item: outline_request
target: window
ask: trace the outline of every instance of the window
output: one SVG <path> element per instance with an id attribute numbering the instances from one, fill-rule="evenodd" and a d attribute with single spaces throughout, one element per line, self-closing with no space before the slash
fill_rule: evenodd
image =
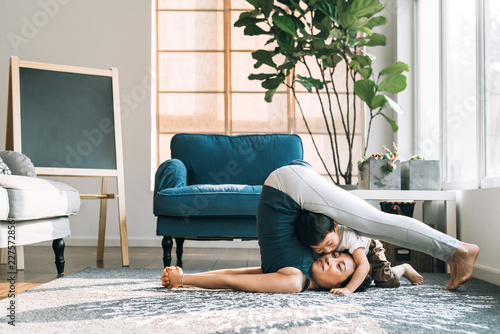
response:
<path id="1" fill-rule="evenodd" d="M 440 2 L 432 0 L 416 0 L 417 16 L 417 35 L 416 44 L 418 88 L 417 95 L 417 112 L 418 116 L 417 133 L 418 148 L 424 155 L 428 153 L 431 158 L 437 158 L 436 147 L 440 148 L 443 171 L 444 188 L 458 189 L 496 186 L 500 185 L 500 39 L 500 2 L 491 0 L 444 0 Z"/>
<path id="2" fill-rule="evenodd" d="M 485 64 L 485 113 L 484 118 L 485 168 L 485 177 L 492 177 L 500 176 L 500 2 L 493 0 L 488 0 L 484 6 L 485 20 L 484 34 L 485 54 L 484 60 Z"/>
<path id="3" fill-rule="evenodd" d="M 264 89 L 260 87 L 260 82 L 248 80 L 248 76 L 255 71 L 251 52 L 263 47 L 267 39 L 254 36 L 250 37 L 243 34 L 243 29 L 232 27 L 242 11 L 254 8 L 243 0 L 157 0 L 156 8 L 157 36 L 157 155 L 157 165 L 170 157 L 170 140 L 174 134 L 180 132 L 234 134 L 257 133 L 296 133 L 301 137 L 304 144 L 305 159 L 321 174 L 326 174 L 299 113 L 295 113 L 296 106 L 287 88 L 283 85 L 275 95 L 272 103 L 266 103 L 264 99 Z M 315 139 L 326 160 L 331 154 L 330 147 L 320 110 L 315 111 L 317 101 L 305 91 L 299 92 L 301 104 L 308 110 L 307 119 L 315 134 Z M 356 138 L 354 161 L 360 160 L 362 153 L 361 147 L 363 124 L 359 122 Z M 362 119 L 363 106 L 360 100 L 356 99 L 357 109 L 360 114 L 358 120 Z M 330 171 L 334 171 L 333 162 L 329 163 Z M 346 92 L 340 93 L 347 97 Z"/>
<path id="4" fill-rule="evenodd" d="M 445 0 L 444 5 L 443 17 L 444 29 L 443 33 L 444 53 L 444 97 L 445 101 L 444 108 L 444 126 L 446 133 L 444 151 L 446 160 L 445 181 L 451 182 L 473 180 L 477 177 L 476 124 L 476 109 L 477 105 L 476 88 L 477 83 L 476 72 L 476 24 L 475 19 L 476 15 L 475 0 Z"/>
<path id="5" fill-rule="evenodd" d="M 417 95 L 419 96 L 417 103 L 417 153 L 422 155 L 429 159 L 440 160 L 440 106 L 441 102 L 440 83 L 440 76 L 441 68 L 439 59 L 440 57 L 440 35 L 435 32 L 440 32 L 440 22 L 439 18 L 440 8 L 439 1 L 433 0 L 420 0 L 417 10 L 422 11 L 426 15 L 417 15 L 417 58 Z"/>

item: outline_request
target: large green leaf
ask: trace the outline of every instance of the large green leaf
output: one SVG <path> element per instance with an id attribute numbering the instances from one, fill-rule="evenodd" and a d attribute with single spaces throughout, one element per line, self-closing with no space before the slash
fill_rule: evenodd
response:
<path id="1" fill-rule="evenodd" d="M 372 64 L 372 60 L 369 56 L 365 55 L 355 55 L 351 57 L 353 58 L 351 59 L 358 61 L 361 67 L 365 67 L 373 65 Z"/>
<path id="2" fill-rule="evenodd" d="M 375 84 L 372 80 L 366 79 L 362 79 L 364 80 L 359 80 L 355 82 L 354 87 L 354 91 L 355 93 L 358 97 L 369 105 L 371 105 L 373 99 L 375 95 Z"/>
<path id="3" fill-rule="evenodd" d="M 279 28 L 283 31 L 295 37 L 297 37 L 296 28 L 295 24 L 293 20 L 287 16 L 279 15 L 273 15 L 273 23 Z"/>
<path id="4" fill-rule="evenodd" d="M 250 80 L 263 80 L 271 78 L 276 76 L 276 74 L 265 73 L 261 73 L 259 74 L 250 74 L 248 78 Z"/>
<path id="5" fill-rule="evenodd" d="M 365 79 L 369 79 L 373 72 L 373 69 L 369 67 L 365 68 L 362 68 L 357 70 L 358 73 Z"/>
<path id="6" fill-rule="evenodd" d="M 246 26 L 244 30 L 244 35 L 251 36 L 267 34 L 270 34 L 270 32 L 264 30 L 255 24 L 251 24 L 251 25 Z"/>
<path id="7" fill-rule="evenodd" d="M 283 31 L 277 34 L 276 37 L 278 45 L 285 50 L 291 53 L 295 52 L 294 41 L 293 36 Z"/>
<path id="8" fill-rule="evenodd" d="M 270 51 L 264 50 L 258 50 L 254 52 L 252 52 L 252 58 L 256 60 L 257 60 L 257 62 L 254 66 L 255 68 L 259 68 L 262 64 L 265 64 L 274 68 L 278 67 L 277 66 L 273 60 L 272 58 L 274 55 L 274 53 Z"/>
<path id="9" fill-rule="evenodd" d="M 386 44 L 386 36 L 382 34 L 376 33 L 374 33 L 370 36 L 366 37 L 367 42 L 363 45 L 368 46 L 385 46 Z"/>
<path id="10" fill-rule="evenodd" d="M 312 92 L 312 88 L 316 88 L 317 89 L 322 90 L 324 86 L 323 84 L 320 80 L 310 77 L 297 76 L 297 82 L 298 82 L 310 92 Z"/>
<path id="11" fill-rule="evenodd" d="M 343 58 L 337 54 L 334 54 L 334 55 L 323 60 L 323 66 L 325 67 L 334 68 L 337 64 L 343 60 Z"/>
<path id="12" fill-rule="evenodd" d="M 371 29 L 377 26 L 385 25 L 388 21 L 385 17 L 381 16 L 376 16 L 378 17 L 372 17 L 368 22 L 366 26 L 367 27 Z"/>
<path id="13" fill-rule="evenodd" d="M 325 14 L 332 19 L 336 19 L 337 12 L 337 8 L 329 1 L 325 0 L 321 0 L 316 3 L 316 8 L 317 8 Z"/>
<path id="14" fill-rule="evenodd" d="M 391 93 L 398 93 L 404 90 L 407 87 L 406 78 L 407 77 L 402 74 L 398 73 L 390 73 L 392 74 L 388 74 L 386 78 L 378 85 L 378 90 L 383 91 L 385 91 Z"/>
<path id="15" fill-rule="evenodd" d="M 384 114 L 382 113 L 379 114 L 382 115 L 391 126 L 394 133 L 396 133 L 399 129 L 399 128 L 396 122 Z"/>
<path id="16" fill-rule="evenodd" d="M 387 99 L 385 95 L 376 95 L 372 100 L 370 107 L 371 109 L 375 109 L 379 108 L 383 106 L 387 103 Z"/>
<path id="17" fill-rule="evenodd" d="M 269 78 L 263 81 L 261 85 L 264 88 L 269 90 L 273 89 L 277 89 L 282 83 L 284 79 L 284 76 L 280 75 L 277 76 L 273 78 Z"/>
<path id="18" fill-rule="evenodd" d="M 272 102 L 273 97 L 276 91 L 276 89 L 270 89 L 265 92 L 265 101 L 269 103 Z"/>
<path id="19" fill-rule="evenodd" d="M 239 17 L 241 18 L 237 20 L 234 25 L 235 27 L 239 27 L 251 25 L 254 25 L 258 23 L 263 22 L 266 20 L 262 18 L 248 17 L 242 17 L 244 18 Z"/>
<path id="20" fill-rule="evenodd" d="M 396 63 L 391 65 L 384 69 L 380 72 L 380 75 L 385 75 L 393 73 L 401 73 L 405 71 L 407 72 L 409 71 L 409 67 L 406 63 L 399 61 Z"/>
<path id="21" fill-rule="evenodd" d="M 363 27 L 368 23 L 368 19 L 366 17 L 362 17 L 360 18 L 359 18 L 350 23 L 346 28 L 346 29 L 355 30 L 359 30 Z"/>
<path id="22" fill-rule="evenodd" d="M 384 95 L 385 98 L 387 102 L 386 108 L 387 106 L 393 110 L 397 113 L 401 115 L 403 114 L 403 110 L 402 109 L 397 102 L 396 102 L 390 98 L 386 95 Z"/>
<path id="23" fill-rule="evenodd" d="M 378 0 L 354 0 L 347 6 L 346 11 L 348 13 L 358 17 L 370 17 L 381 11 L 385 5 Z"/>

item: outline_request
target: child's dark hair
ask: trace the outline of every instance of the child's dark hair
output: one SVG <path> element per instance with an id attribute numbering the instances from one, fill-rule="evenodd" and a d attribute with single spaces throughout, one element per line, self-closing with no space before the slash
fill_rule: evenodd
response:
<path id="1" fill-rule="evenodd" d="M 296 221 L 296 232 L 299 238 L 302 243 L 308 246 L 315 246 L 321 243 L 325 239 L 326 235 L 334 231 L 336 224 L 332 219 L 325 215 L 319 213 L 315 213 L 307 211 L 301 211 Z"/>

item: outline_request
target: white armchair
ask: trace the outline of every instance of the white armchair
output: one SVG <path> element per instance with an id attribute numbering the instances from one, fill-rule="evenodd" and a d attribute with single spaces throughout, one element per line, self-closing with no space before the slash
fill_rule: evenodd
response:
<path id="1" fill-rule="evenodd" d="M 24 255 L 23 246 L 53 239 L 52 245 L 55 255 L 55 262 L 59 278 L 64 274 L 64 237 L 70 236 L 69 216 L 77 214 L 80 206 L 80 199 L 78 191 L 66 184 L 46 179 L 36 177 L 35 169 L 29 158 L 19 152 L 3 151 L 0 154 L 0 172 L 5 172 L 0 175 L 0 248 L 2 252 L 0 259 L 0 263 L 7 263 L 15 247 L 17 270 L 24 270 Z"/>

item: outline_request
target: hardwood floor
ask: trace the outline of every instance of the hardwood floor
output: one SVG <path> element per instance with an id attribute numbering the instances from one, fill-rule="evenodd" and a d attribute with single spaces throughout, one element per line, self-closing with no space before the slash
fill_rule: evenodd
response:
<path id="1" fill-rule="evenodd" d="M 260 256 L 259 249 L 245 249 L 233 248 L 229 249 L 217 248 L 185 248 L 183 256 L 183 269 L 190 269 L 213 270 L 218 269 L 260 266 Z M 54 254 L 50 246 L 25 246 L 25 271 L 17 271 L 15 289 L 15 293 L 17 294 L 50 281 L 56 279 L 57 273 L 54 261 Z M 65 276 L 88 267 L 97 268 L 121 268 L 121 255 L 119 247 L 106 247 L 103 262 L 96 262 L 96 247 L 65 247 Z M 162 259 L 162 249 L 158 247 L 145 248 L 129 247 L 130 268 L 158 269 L 159 277 L 163 268 Z M 0 299 L 6 298 L 9 293 L 10 283 L 6 282 L 8 269 L 6 264 L 1 264 L 0 269 Z M 172 266 L 176 264 L 175 247 L 172 251 Z"/>

